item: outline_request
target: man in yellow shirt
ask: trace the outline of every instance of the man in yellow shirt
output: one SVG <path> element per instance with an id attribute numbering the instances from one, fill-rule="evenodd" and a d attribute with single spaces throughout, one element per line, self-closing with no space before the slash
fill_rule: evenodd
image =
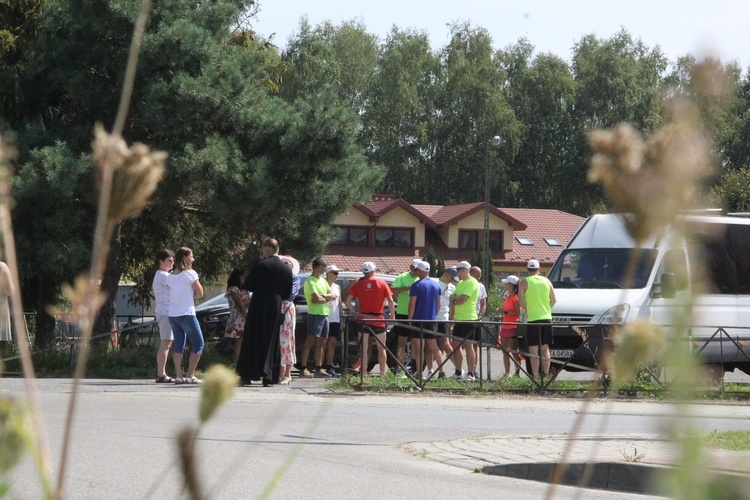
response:
<path id="1" fill-rule="evenodd" d="M 456 287 L 451 299 L 450 318 L 455 321 L 453 332 L 454 339 L 466 339 L 464 344 L 468 344 L 466 350 L 466 356 L 468 373 L 462 377 L 463 355 L 460 348 L 456 348 L 461 340 L 456 340 L 453 346 L 454 351 L 453 359 L 456 369 L 456 375 L 460 380 L 471 381 L 476 380 L 474 375 L 477 358 L 471 345 L 475 342 L 476 321 L 478 320 L 477 309 L 480 288 L 477 280 L 470 275 L 470 262 L 462 261 L 455 266 L 460 280 Z"/>
<path id="2" fill-rule="evenodd" d="M 541 350 L 541 374 L 548 375 L 550 367 L 550 356 L 549 345 L 552 340 L 552 317 L 551 310 L 556 301 L 554 287 L 546 277 L 540 275 L 540 263 L 533 259 L 527 263 L 528 276 L 520 280 L 518 294 L 520 307 L 527 312 L 527 343 L 529 351 L 532 374 L 535 378 L 539 374 L 540 362 L 539 356 Z"/>

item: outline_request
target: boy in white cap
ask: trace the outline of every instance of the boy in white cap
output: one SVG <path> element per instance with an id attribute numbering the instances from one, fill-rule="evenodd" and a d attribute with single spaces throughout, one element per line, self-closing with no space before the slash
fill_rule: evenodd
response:
<path id="1" fill-rule="evenodd" d="M 540 361 L 539 357 L 541 354 L 541 373 L 546 376 L 549 372 L 550 364 L 549 345 L 552 341 L 551 310 L 556 301 L 554 287 L 546 277 L 539 275 L 540 265 L 537 260 L 533 259 L 527 263 L 528 276 L 519 280 L 519 304 L 521 309 L 525 309 L 527 314 L 527 344 L 529 351 L 532 376 L 536 377 L 539 373 L 540 367 Z"/>
<path id="2" fill-rule="evenodd" d="M 336 379 L 341 375 L 334 370 L 333 365 L 337 340 L 341 337 L 341 287 L 336 283 L 340 269 L 334 265 L 328 265 L 325 271 L 326 279 L 332 292 L 336 297 L 329 305 L 329 334 L 326 342 L 325 353 L 325 362 L 323 368 L 331 375 Z"/>

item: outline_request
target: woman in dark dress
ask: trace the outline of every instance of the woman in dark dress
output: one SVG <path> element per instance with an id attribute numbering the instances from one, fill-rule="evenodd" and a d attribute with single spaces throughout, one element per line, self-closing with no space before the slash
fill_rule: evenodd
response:
<path id="1" fill-rule="evenodd" d="M 293 278 L 291 269 L 278 258 L 279 245 L 275 239 L 269 238 L 264 243 L 262 250 L 264 258 L 257 262 L 246 278 L 243 288 L 253 294 L 249 306 L 241 348 L 236 370 L 243 384 L 249 385 L 251 381 L 263 380 L 263 385 L 268 386 L 279 382 L 280 358 L 279 331 L 284 318 L 281 309 L 282 301 L 291 294 Z"/>

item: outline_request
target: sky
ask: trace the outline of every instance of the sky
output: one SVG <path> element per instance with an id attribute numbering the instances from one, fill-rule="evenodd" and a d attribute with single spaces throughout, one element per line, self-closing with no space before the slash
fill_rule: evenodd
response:
<path id="1" fill-rule="evenodd" d="M 736 60 L 744 71 L 750 64 L 750 0 L 630 0 L 619 2 L 608 0 L 469 0 L 457 1 L 435 0 L 259 0 L 260 11 L 252 27 L 265 37 L 275 33 L 274 42 L 283 50 L 290 36 L 297 31 L 301 17 L 306 15 L 313 26 L 327 20 L 335 24 L 355 19 L 363 21 L 368 31 L 384 39 L 393 25 L 403 29 L 412 28 L 429 33 L 433 49 L 445 46 L 449 39 L 449 23 L 467 21 L 473 26 L 481 26 L 489 31 L 496 49 L 507 47 L 525 36 L 538 52 L 548 52 L 569 60 L 574 46 L 584 35 L 593 34 L 600 38 L 607 38 L 624 28 L 635 38 L 652 48 L 658 44 L 671 62 L 690 52 L 699 59 L 707 55 L 720 58 L 725 62 Z"/>

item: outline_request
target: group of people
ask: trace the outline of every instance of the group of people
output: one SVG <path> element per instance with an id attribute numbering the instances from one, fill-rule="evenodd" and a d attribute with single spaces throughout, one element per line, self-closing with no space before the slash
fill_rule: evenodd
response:
<path id="1" fill-rule="evenodd" d="M 237 372 L 244 383 L 262 380 L 265 386 L 274 383 L 288 384 L 291 379 L 291 369 L 296 361 L 294 331 L 296 315 L 293 299 L 299 288 L 299 263 L 289 256 L 278 257 L 278 241 L 270 238 L 262 246 L 263 259 L 259 260 L 243 281 L 244 270 L 234 269 L 228 279 L 226 296 L 231 309 L 226 335 L 235 339 L 234 355 L 237 362 Z M 203 335 L 195 314 L 195 300 L 201 298 L 204 292 L 197 273 L 192 268 L 195 259 L 191 249 L 183 247 L 174 252 L 166 248 L 157 253 L 157 269 L 153 282 L 153 290 L 156 303 L 156 317 L 161 339 L 157 354 L 157 383 L 196 384 L 202 382 L 194 375 L 204 347 Z M 170 347 L 172 352 L 176 378 L 166 375 L 166 363 Z M 190 340 L 191 350 L 186 371 L 183 377 L 183 355 L 186 339 Z"/>
<path id="2" fill-rule="evenodd" d="M 478 349 L 478 321 L 486 314 L 488 293 L 481 281 L 482 271 L 464 260 L 451 268 L 447 268 L 439 278 L 429 278 L 430 263 L 414 258 L 408 271 L 399 275 L 390 287 L 373 276 L 376 268 L 371 261 L 362 264 L 363 278 L 357 282 L 345 299 L 345 305 L 358 316 L 358 333 L 364 335 L 365 359 L 369 359 L 369 332 L 382 337 L 378 343 L 378 361 L 381 376 L 385 376 L 386 365 L 385 338 L 385 322 L 381 321 L 384 304 L 387 300 L 398 321 L 393 328 L 398 337 L 398 351 L 396 355 L 400 366 L 404 365 L 406 343 L 410 340 L 412 356 L 411 371 L 422 370 L 424 366 L 432 373 L 433 363 L 437 362 L 437 378 L 445 378 L 443 358 L 451 359 L 455 368 L 454 378 L 466 381 L 475 381 L 481 376 L 477 371 Z M 511 358 L 515 358 L 515 376 L 519 373 L 520 359 L 518 355 L 517 326 L 523 310 L 527 315 L 527 339 L 532 376 L 550 373 L 549 345 L 552 338 L 551 309 L 555 302 L 554 288 L 547 278 L 541 276 L 539 261 L 531 259 L 527 264 L 528 276 L 520 279 L 513 274 L 503 280 L 504 292 L 503 301 L 497 312 L 502 312 L 502 322 L 498 335 L 498 344 L 503 347 L 505 375 L 511 374 Z M 395 375 L 405 377 L 398 368 Z M 361 304 L 363 291 L 366 305 Z M 393 302 L 394 295 L 397 299 L 395 310 Z M 465 356 L 467 370 L 463 369 Z"/>
<path id="3" fill-rule="evenodd" d="M 231 311 L 225 335 L 235 340 L 234 353 L 237 372 L 244 386 L 261 380 L 264 386 L 290 383 L 292 367 L 297 366 L 302 377 L 328 378 L 338 376 L 333 366 L 334 349 L 341 332 L 342 291 L 336 283 L 339 269 L 319 257 L 313 260 L 311 274 L 303 285 L 308 307 L 306 320 L 307 336 L 300 361 L 297 365 L 295 332 L 296 316 L 294 298 L 300 290 L 299 263 L 291 256 L 279 256 L 279 243 L 269 237 L 262 246 L 262 257 L 245 277 L 243 269 L 234 269 L 228 278 L 226 295 Z M 397 360 L 403 367 L 407 341 L 411 341 L 412 371 L 426 367 L 430 372 L 435 362 L 438 367 L 435 377 L 445 378 L 443 358 L 451 359 L 455 368 L 454 378 L 469 381 L 478 380 L 477 363 L 478 322 L 486 313 L 487 293 L 481 282 L 482 269 L 465 261 L 445 270 L 439 278 L 429 278 L 430 263 L 414 258 L 409 270 L 398 276 L 390 286 L 375 275 L 376 265 L 368 260 L 361 265 L 363 277 L 351 284 L 344 294 L 343 303 L 357 318 L 357 331 L 364 346 L 364 359 L 357 363 L 367 369 L 372 334 L 377 338 L 377 358 L 381 377 L 387 374 L 385 303 L 395 313 L 396 323 L 393 329 L 398 338 Z M 157 269 L 153 285 L 161 341 L 157 354 L 157 383 L 196 384 L 195 370 L 203 350 L 203 336 L 195 314 L 194 300 L 204 295 L 197 273 L 192 268 L 194 257 L 191 249 L 183 247 L 174 252 L 165 248 L 157 254 Z M 529 260 L 527 267 L 529 276 L 520 279 L 512 275 L 503 280 L 502 324 L 497 341 L 503 348 L 506 374 L 510 374 L 511 355 L 516 357 L 515 372 L 518 376 L 517 325 L 524 310 L 527 315 L 527 334 L 532 376 L 549 373 L 549 346 L 552 336 L 551 309 L 555 302 L 554 289 L 549 281 L 539 274 L 539 261 Z M 166 361 L 170 347 L 173 351 L 176 379 L 166 375 Z M 186 339 L 190 339 L 191 351 L 186 372 L 183 378 L 183 355 Z M 307 369 L 311 350 L 315 366 L 314 372 Z"/>

